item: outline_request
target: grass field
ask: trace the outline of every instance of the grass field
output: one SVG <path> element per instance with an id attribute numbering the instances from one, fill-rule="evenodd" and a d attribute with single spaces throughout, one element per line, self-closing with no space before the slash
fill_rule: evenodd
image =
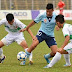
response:
<path id="1" fill-rule="evenodd" d="M 46 69 L 42 68 L 46 65 L 47 65 L 47 64 L 43 56 L 45 54 L 50 53 L 50 50 L 45 43 L 45 42 L 40 43 L 33 52 L 33 60 L 34 64 L 30 66 L 29 64 L 29 60 L 26 61 L 26 65 L 24 66 L 20 66 L 20 62 L 18 61 L 16 55 L 17 57 L 17 53 L 20 51 L 23 51 L 23 48 L 19 46 L 15 41 L 13 44 L 12 42 L 12 44 L 8 46 L 4 46 L 3 49 L 4 53 L 6 56 L 6 58 L 3 64 L 0 64 L 0 72 L 72 72 L 72 67 L 64 67 L 62 66 L 66 63 L 65 62 L 63 55 L 62 56 L 61 60 L 55 64 L 52 68 L 48 69 Z M 60 48 L 64 40 L 64 38 L 61 30 L 57 31 L 55 29 L 55 37 L 58 45 L 56 45 Z M 27 32 L 24 32 L 24 35 L 28 45 L 30 48 L 30 46 L 32 42 L 32 40 L 30 36 Z M 4 26 L 0 26 L 0 39 L 2 39 L 7 33 L 4 28 Z M 37 32 L 40 26 L 40 23 L 32 27 L 31 28 L 31 29 L 34 35 L 36 35 Z M 25 20 L 21 22 L 25 23 L 27 25 L 32 21 L 29 20 Z M 72 21 L 65 21 L 68 23 L 72 23 Z M 71 64 L 72 62 L 72 54 L 70 58 L 71 58 Z"/>

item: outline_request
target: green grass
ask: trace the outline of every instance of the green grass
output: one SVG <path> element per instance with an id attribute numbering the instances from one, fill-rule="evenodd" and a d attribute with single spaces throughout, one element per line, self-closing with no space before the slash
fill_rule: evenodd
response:
<path id="1" fill-rule="evenodd" d="M 26 65 L 25 66 L 21 66 L 19 65 L 20 63 L 17 59 L 16 57 L 18 52 L 21 51 L 23 51 L 23 47 L 22 49 L 18 44 L 14 42 L 13 44 L 12 42 L 12 44 L 8 46 L 4 46 L 3 49 L 4 53 L 6 56 L 6 58 L 3 64 L 0 64 L 0 72 L 72 72 L 72 67 L 66 67 L 66 68 L 62 66 L 66 63 L 65 62 L 63 55 L 62 56 L 61 60 L 55 64 L 52 68 L 48 69 L 46 69 L 42 68 L 46 65 L 47 65 L 47 64 L 43 56 L 45 54 L 50 53 L 50 50 L 47 46 L 45 42 L 40 43 L 33 52 L 33 58 L 34 64 L 31 66 L 29 66 L 29 60 L 26 61 Z M 58 48 L 60 48 L 64 40 L 64 38 L 61 30 L 57 31 L 55 29 L 55 36 L 57 43 Z M 30 48 L 31 42 L 32 44 L 32 39 L 28 33 L 26 32 L 24 32 L 24 35 L 28 45 Z M 2 39 L 7 33 L 4 28 L 4 26 L 0 26 L 0 39 Z M 40 26 L 40 23 L 30 28 L 32 31 L 35 36 Z M 32 21 L 29 20 L 27 21 L 25 20 L 21 22 L 25 23 L 27 25 Z M 72 23 L 72 21 L 65 21 L 68 23 Z M 72 57 L 70 57 L 71 59 L 71 63 L 72 61 Z"/>

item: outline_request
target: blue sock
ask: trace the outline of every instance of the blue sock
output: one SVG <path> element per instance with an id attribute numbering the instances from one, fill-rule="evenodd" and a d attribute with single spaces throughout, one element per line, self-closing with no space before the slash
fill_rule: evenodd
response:
<path id="1" fill-rule="evenodd" d="M 29 58 L 29 57 L 31 53 L 29 53 L 26 49 L 27 58 Z"/>
<path id="2" fill-rule="evenodd" d="M 50 58 L 53 57 L 49 54 L 46 54 L 45 57 L 46 58 Z"/>

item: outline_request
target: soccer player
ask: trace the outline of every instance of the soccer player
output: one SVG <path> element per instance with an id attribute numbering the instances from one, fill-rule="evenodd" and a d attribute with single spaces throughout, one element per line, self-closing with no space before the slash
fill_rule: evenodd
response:
<path id="1" fill-rule="evenodd" d="M 66 63 L 64 66 L 71 66 L 70 59 L 70 53 L 72 53 L 72 25 L 65 23 L 64 16 L 63 15 L 60 15 L 56 16 L 55 20 L 56 18 L 56 22 L 59 28 L 63 28 L 62 31 L 65 38 L 65 40 L 62 46 L 60 46 L 62 47 L 58 49 L 58 51 L 53 58 L 50 63 L 46 66 L 43 68 L 50 68 L 51 67 L 57 62 L 61 59 L 61 54 L 64 54 L 64 56 Z M 68 43 L 69 41 L 70 39 L 70 43 Z"/>
<path id="2" fill-rule="evenodd" d="M 54 33 L 55 24 L 56 24 L 55 20 L 56 14 L 52 11 L 54 11 L 53 8 L 53 4 L 49 3 L 50 4 L 47 4 L 46 8 L 46 12 L 43 13 L 38 15 L 25 29 L 22 29 L 22 31 L 28 30 L 29 28 L 37 23 L 39 23 L 41 20 L 41 26 L 35 38 L 34 39 L 33 43 L 32 44 L 27 50 L 26 52 L 27 56 L 29 56 L 31 52 L 35 49 L 37 45 L 43 41 L 45 41 L 47 45 L 51 50 L 51 53 L 44 55 L 44 57 L 46 60 L 48 64 L 50 62 L 49 59 L 50 58 L 54 56 L 57 50 L 57 44 L 55 40 Z"/>
<path id="3" fill-rule="evenodd" d="M 4 63 L 3 62 L 5 58 L 5 54 L 4 56 L 3 53 L 2 47 L 6 45 L 8 45 L 14 42 L 17 42 L 20 46 L 24 48 L 25 52 L 26 51 L 28 47 L 22 32 L 20 32 L 20 29 L 22 29 L 26 28 L 26 25 L 22 23 L 22 22 L 15 18 L 14 18 L 13 14 L 10 13 L 6 15 L 6 18 L 5 18 L 0 21 L 0 25 L 4 25 L 5 26 L 5 30 L 9 33 L 0 41 L 0 63 Z M 32 38 L 34 37 L 30 29 L 28 29 L 28 33 L 30 34 Z M 31 64 L 32 62 L 33 64 L 32 60 L 32 52 L 29 58 Z M 22 63 L 24 62 L 21 62 L 21 65 L 24 65 L 26 65 Z"/>
<path id="4" fill-rule="evenodd" d="M 60 13 L 61 14 L 63 14 L 64 6 L 65 8 L 65 3 L 61 0 L 60 0 L 56 8 L 57 10 L 59 7 Z"/>

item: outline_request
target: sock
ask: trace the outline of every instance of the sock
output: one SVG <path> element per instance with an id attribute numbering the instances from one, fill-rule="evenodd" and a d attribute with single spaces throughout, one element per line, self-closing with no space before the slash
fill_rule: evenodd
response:
<path id="1" fill-rule="evenodd" d="M 70 60 L 70 55 L 68 54 L 64 54 L 65 62 L 66 60 L 66 65 L 71 65 Z"/>
<path id="2" fill-rule="evenodd" d="M 29 61 L 32 61 L 32 51 L 29 57 Z"/>
<path id="3" fill-rule="evenodd" d="M 57 62 L 61 59 L 61 55 L 58 51 L 55 56 L 53 58 L 49 64 L 49 67 L 51 67 Z"/>
<path id="4" fill-rule="evenodd" d="M 25 51 L 26 52 L 28 48 L 26 48 Z"/>
<path id="5" fill-rule="evenodd" d="M 50 58 L 53 57 L 49 54 L 46 54 L 45 57 L 46 58 Z"/>
<path id="6" fill-rule="evenodd" d="M 32 51 L 29 56 L 29 61 L 32 61 Z M 28 48 L 26 48 L 25 51 L 26 52 Z"/>
<path id="7" fill-rule="evenodd" d="M 1 47 L 0 49 L 0 57 L 2 57 L 3 53 L 3 49 Z"/>
<path id="8" fill-rule="evenodd" d="M 3 49 L 1 47 L 0 49 L 0 55 L 4 54 L 3 53 Z"/>
<path id="9" fill-rule="evenodd" d="M 25 51 L 27 55 L 27 58 L 29 58 L 29 57 L 31 53 L 30 54 L 27 50 Z"/>

